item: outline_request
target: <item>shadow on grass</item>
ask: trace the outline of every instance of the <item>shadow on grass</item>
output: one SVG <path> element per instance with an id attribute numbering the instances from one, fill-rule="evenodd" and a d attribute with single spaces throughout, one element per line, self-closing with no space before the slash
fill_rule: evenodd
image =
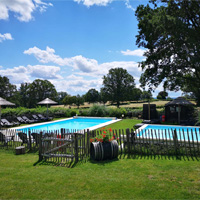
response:
<path id="1" fill-rule="evenodd" d="M 119 155 L 119 158 L 122 159 L 141 159 L 158 160 L 175 160 L 192 161 L 199 161 L 200 157 L 200 155 L 178 155 L 170 154 L 172 155 L 162 154 L 125 154 L 122 156 L 123 155 Z"/>
<path id="2" fill-rule="evenodd" d="M 63 167 L 72 168 L 76 166 L 76 163 L 72 161 L 68 162 L 60 162 L 43 160 L 41 161 L 39 160 L 33 164 L 33 166 L 42 165 L 50 166 Z"/>
<path id="3" fill-rule="evenodd" d="M 90 159 L 87 161 L 91 162 L 89 163 L 96 164 L 104 166 L 112 162 L 120 161 L 119 160 L 119 158 L 114 158 L 116 159 L 108 160 L 97 161 Z"/>

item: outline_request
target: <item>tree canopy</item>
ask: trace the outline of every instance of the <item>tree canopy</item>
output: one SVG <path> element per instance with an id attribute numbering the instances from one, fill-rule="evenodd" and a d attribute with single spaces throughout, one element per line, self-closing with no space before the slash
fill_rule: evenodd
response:
<path id="1" fill-rule="evenodd" d="M 168 95 L 169 94 L 165 91 L 160 91 L 157 96 L 157 99 L 166 99 Z"/>
<path id="2" fill-rule="evenodd" d="M 48 80 L 44 80 L 36 79 L 30 84 L 22 84 L 20 89 L 21 93 L 23 91 L 23 94 L 26 94 L 26 98 L 28 102 L 27 105 L 22 105 L 24 106 L 31 107 L 35 107 L 39 101 L 41 101 L 46 98 L 49 98 L 56 101 L 57 97 L 57 92 L 54 85 L 50 82 Z M 23 90 L 22 89 L 23 87 Z"/>
<path id="3" fill-rule="evenodd" d="M 89 101 L 87 102 L 92 103 L 98 102 L 100 97 L 99 92 L 95 89 L 90 89 L 85 95 L 85 101 Z"/>
<path id="4" fill-rule="evenodd" d="M 8 100 L 12 100 L 12 98 L 14 98 L 15 93 L 16 95 L 17 90 L 16 86 L 11 84 L 8 78 L 4 76 L 2 76 L 4 77 L 0 76 L 0 97 L 4 98 Z"/>
<path id="5" fill-rule="evenodd" d="M 120 68 L 112 68 L 114 69 L 110 69 L 108 75 L 103 77 L 103 90 L 110 101 L 115 102 L 117 103 L 117 107 L 119 107 L 121 101 L 129 100 L 130 99 L 131 91 L 135 88 L 135 84 L 133 76 L 128 73 L 126 69 Z"/>
<path id="6" fill-rule="evenodd" d="M 192 92 L 200 105 L 200 39 L 200 1 L 186 0 L 158 0 L 151 0 L 149 4 L 145 6 L 143 5 L 138 6 L 136 13 L 138 21 L 138 26 L 139 32 L 136 43 L 139 47 L 143 47 L 148 50 L 145 53 L 146 59 L 139 64 L 143 71 L 140 80 L 142 86 L 148 85 L 150 89 L 154 90 L 162 81 L 165 89 L 174 90 L 176 91 L 180 89 L 187 92 Z"/>

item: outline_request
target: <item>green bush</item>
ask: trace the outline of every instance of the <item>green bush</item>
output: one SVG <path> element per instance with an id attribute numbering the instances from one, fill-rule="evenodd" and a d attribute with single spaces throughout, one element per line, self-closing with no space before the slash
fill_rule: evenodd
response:
<path id="1" fill-rule="evenodd" d="M 108 115 L 108 108 L 106 106 L 98 105 L 94 105 L 90 108 L 89 108 L 88 112 L 88 116 L 100 117 L 104 117 Z"/>
<path id="2" fill-rule="evenodd" d="M 109 108 L 109 115 L 110 117 L 114 117 L 121 118 L 123 114 L 125 117 L 127 113 L 127 112 L 125 108 Z"/>
<path id="3" fill-rule="evenodd" d="M 143 109 L 136 109 L 132 110 L 132 117 L 138 117 L 138 115 L 142 115 L 143 111 Z"/>
<path id="4" fill-rule="evenodd" d="M 75 110 L 71 110 L 70 115 L 72 117 L 77 115 L 75 114 L 77 114 Z"/>

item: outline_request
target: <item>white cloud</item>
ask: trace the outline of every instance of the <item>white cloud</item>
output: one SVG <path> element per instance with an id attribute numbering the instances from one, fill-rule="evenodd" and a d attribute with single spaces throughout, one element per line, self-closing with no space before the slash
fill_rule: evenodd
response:
<path id="1" fill-rule="evenodd" d="M 58 74 L 60 71 L 60 67 L 53 66 L 41 65 L 37 65 L 33 66 L 29 65 L 27 67 L 28 72 L 27 72 L 31 77 L 47 79 L 62 79 L 62 76 Z"/>
<path id="2" fill-rule="evenodd" d="M 130 1 L 131 0 L 125 0 L 125 4 L 128 9 L 130 9 L 135 12 L 136 9 L 131 6 Z"/>
<path id="3" fill-rule="evenodd" d="M 63 59 L 59 56 L 54 54 L 55 52 L 55 50 L 47 46 L 46 49 L 47 50 L 42 50 L 36 47 L 30 48 L 29 49 L 24 51 L 24 54 L 32 55 L 33 54 L 39 62 L 43 63 L 47 63 L 52 62 L 57 64 L 61 66 L 68 65 L 70 65 L 70 60 L 66 59 Z"/>
<path id="4" fill-rule="evenodd" d="M 102 76 L 108 73 L 109 69 L 114 68 L 120 68 L 118 67 L 124 68 L 131 72 L 132 72 L 136 75 L 140 75 L 141 73 L 141 69 L 139 68 L 137 63 L 133 61 L 118 61 L 110 62 L 99 64 L 97 60 L 83 57 L 82 55 L 66 58 L 62 58 L 58 55 L 55 54 L 55 50 L 47 46 L 46 50 L 42 50 L 37 47 L 29 48 L 30 49 L 24 51 L 24 53 L 30 55 L 34 55 L 37 60 L 42 63 L 51 63 L 51 62 L 61 66 L 65 66 L 72 67 L 72 69 L 77 71 L 76 74 L 83 75 L 85 75 L 93 77 Z"/>
<path id="5" fill-rule="evenodd" d="M 95 60 L 86 58 L 81 55 L 75 56 L 76 57 L 64 58 L 59 57 L 61 56 L 55 55 L 55 50 L 47 46 L 46 49 L 47 50 L 42 50 L 36 47 L 30 48 L 29 49 L 24 51 L 24 54 L 31 55 L 33 54 L 39 62 L 44 63 L 49 63 L 51 62 L 57 64 L 61 66 L 67 66 L 71 67 L 75 70 L 79 69 L 80 70 L 84 72 L 91 72 L 95 70 L 95 66 L 96 68 L 98 66 L 98 62 Z"/>
<path id="6" fill-rule="evenodd" d="M 13 12 L 15 13 L 15 17 L 20 21 L 28 22 L 29 21 L 33 18 L 32 13 L 37 9 L 38 9 L 42 12 L 44 12 L 47 8 L 48 6 L 52 6 L 52 4 L 50 3 L 45 3 L 39 0 L 1 0 L 0 3 L 0 19 L 5 20 L 9 19 L 9 12 Z"/>
<path id="7" fill-rule="evenodd" d="M 58 92 L 59 91 L 65 91 L 72 95 L 82 94 L 86 93 L 89 89 L 94 88 L 98 90 L 102 87 L 102 79 L 97 79 L 89 80 L 79 76 L 71 75 L 71 78 L 63 80 L 50 80 L 55 86 Z"/>
<path id="8" fill-rule="evenodd" d="M 88 7 L 96 5 L 99 6 L 106 6 L 114 0 L 75 0 L 73 1 L 80 3 L 84 3 L 82 4 Z"/>
<path id="9" fill-rule="evenodd" d="M 0 72 L 1 76 L 5 76 L 8 77 L 13 84 L 19 84 L 25 82 L 31 82 L 31 80 L 33 80 L 37 78 L 46 79 L 62 79 L 62 76 L 58 74 L 60 70 L 60 68 L 55 66 L 37 65 L 33 66 L 29 65 L 26 67 L 22 66 L 11 68 L 4 69 L 3 66 L 1 69 L 0 67 Z"/>
<path id="10" fill-rule="evenodd" d="M 15 84 L 19 84 L 23 82 L 30 82 L 30 78 L 28 74 L 27 75 L 27 70 L 24 66 L 20 66 L 18 67 L 11 68 L 5 69 L 1 68 L 0 71 L 1 76 L 5 76 L 8 77 L 11 82 L 11 83 Z"/>
<path id="11" fill-rule="evenodd" d="M 145 52 L 145 50 L 141 49 L 137 49 L 132 51 L 128 49 L 125 51 L 121 51 L 122 54 L 128 56 L 126 55 L 131 56 L 137 56 L 142 57 Z"/>
<path id="12" fill-rule="evenodd" d="M 4 41 L 5 40 L 13 40 L 12 35 L 9 33 L 1 34 L 0 32 L 0 42 Z"/>

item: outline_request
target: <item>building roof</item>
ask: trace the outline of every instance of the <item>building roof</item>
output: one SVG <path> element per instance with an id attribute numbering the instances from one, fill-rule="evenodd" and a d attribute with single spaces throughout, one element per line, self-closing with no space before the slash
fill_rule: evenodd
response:
<path id="1" fill-rule="evenodd" d="M 169 102 L 166 104 L 164 105 L 167 106 L 182 105 L 195 105 L 193 104 L 189 101 L 182 97 L 179 97 L 173 100 L 174 101 Z"/>

